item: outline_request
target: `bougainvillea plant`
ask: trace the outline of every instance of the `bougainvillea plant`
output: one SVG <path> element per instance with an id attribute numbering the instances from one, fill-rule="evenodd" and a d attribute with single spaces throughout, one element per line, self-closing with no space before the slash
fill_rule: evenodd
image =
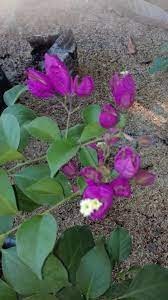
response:
<path id="1" fill-rule="evenodd" d="M 0 242 L 2 253 L 2 274 L 0 282 L 0 299 L 7 300 L 25 299 L 30 300 L 47 300 L 62 299 L 66 300 L 95 299 L 167 299 L 168 291 L 168 273 L 166 269 L 153 265 L 138 269 L 121 272 L 112 280 L 112 269 L 130 254 L 131 244 L 131 239 L 128 233 L 122 228 L 115 229 L 109 239 L 99 238 L 94 241 L 92 234 L 86 226 L 76 226 L 65 231 L 60 238 L 56 240 L 58 227 L 55 219 L 52 215 L 52 211 L 58 206 L 69 201 L 77 201 L 80 213 L 85 217 L 95 221 L 104 219 L 119 197 L 131 199 L 133 185 L 147 186 L 153 184 L 156 176 L 151 172 L 143 169 L 140 155 L 137 149 L 151 144 L 151 138 L 147 136 L 135 138 L 125 132 L 127 110 L 133 105 L 136 94 L 136 84 L 130 73 L 115 74 L 110 81 L 111 100 L 101 107 L 97 104 L 88 105 L 82 110 L 80 104 L 74 108 L 74 97 L 89 97 L 95 88 L 93 78 L 89 76 L 72 78 L 64 64 L 55 56 L 45 55 L 45 73 L 32 69 L 28 69 L 26 86 L 20 85 L 14 87 L 4 94 L 4 100 L 8 106 L 1 115 L 0 121 Z M 56 121 L 44 116 L 39 117 L 29 108 L 16 102 L 20 95 L 28 90 L 40 101 L 51 101 L 56 98 L 63 107 L 67 116 L 67 121 L 64 128 L 60 128 Z M 24 149 L 28 146 L 30 137 L 47 143 L 48 147 L 47 153 L 40 156 L 36 152 L 33 159 L 26 158 Z M 13 219 L 21 212 L 33 212 L 33 217 L 29 216 L 24 222 L 17 226 L 13 226 Z M 76 111 L 82 111 L 81 123 L 71 126 L 72 116 Z M 16 245 L 6 250 L 6 238 L 16 235 Z"/>

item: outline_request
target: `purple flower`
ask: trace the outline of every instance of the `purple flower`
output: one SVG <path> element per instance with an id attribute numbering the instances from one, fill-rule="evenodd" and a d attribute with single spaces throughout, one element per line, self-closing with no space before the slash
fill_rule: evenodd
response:
<path id="1" fill-rule="evenodd" d="M 107 129 L 114 127 L 117 124 L 118 120 L 118 116 L 116 111 L 111 104 L 108 104 L 104 105 L 99 117 L 99 122 L 101 126 Z"/>
<path id="2" fill-rule="evenodd" d="M 128 179 L 120 177 L 115 178 L 113 181 L 112 181 L 110 185 L 113 190 L 114 194 L 114 196 L 119 197 L 123 197 L 130 198 L 131 194 L 131 186 L 128 180 Z"/>
<path id="3" fill-rule="evenodd" d="M 94 89 L 94 82 L 92 77 L 91 76 L 87 76 L 83 77 L 83 78 L 79 84 L 79 76 L 75 76 L 73 84 L 73 90 L 76 95 L 81 97 L 90 96 Z"/>
<path id="4" fill-rule="evenodd" d="M 101 172 L 95 169 L 94 167 L 88 166 L 89 167 L 84 167 L 81 171 L 80 173 L 82 177 L 83 176 L 86 182 L 86 183 L 90 185 L 90 184 L 99 183 L 101 182 L 103 176 L 102 176 Z"/>
<path id="5" fill-rule="evenodd" d="M 135 98 L 136 92 L 136 87 L 134 79 L 132 75 L 128 73 L 122 74 L 115 73 L 113 77 L 110 82 L 110 86 L 112 95 L 117 106 L 122 109 L 128 109 L 133 103 Z"/>
<path id="6" fill-rule="evenodd" d="M 98 184 L 100 185 L 92 184 L 94 185 L 89 185 L 85 190 L 83 194 L 83 199 L 80 204 L 81 210 L 80 208 L 81 213 L 85 216 L 89 216 L 92 220 L 98 220 L 103 219 L 111 207 L 113 203 L 113 192 L 109 184 Z"/>
<path id="7" fill-rule="evenodd" d="M 78 171 L 76 163 L 72 161 L 69 162 L 65 165 L 62 167 L 62 170 L 65 175 L 70 178 L 74 178 L 78 173 Z"/>
<path id="8" fill-rule="evenodd" d="M 148 186 L 154 184 L 154 183 L 156 179 L 156 175 L 152 173 L 142 169 L 141 168 L 135 176 L 134 179 L 136 184 L 143 186 Z"/>
<path id="9" fill-rule="evenodd" d="M 55 90 L 55 92 L 63 96 L 65 96 L 71 93 L 71 77 L 67 68 L 65 65 L 57 56 L 45 54 L 45 67 L 46 73 L 50 80 Z"/>
<path id="10" fill-rule="evenodd" d="M 114 159 L 114 166 L 115 170 L 119 173 L 121 177 L 128 178 L 128 179 L 134 177 L 135 175 L 138 171 L 140 167 L 140 156 L 130 147 L 126 146 L 126 147 L 121 148 L 117 154 Z"/>
<path id="11" fill-rule="evenodd" d="M 32 68 L 29 68 L 27 71 L 27 77 L 28 75 L 27 83 L 29 91 L 36 97 L 45 99 L 53 97 L 55 92 L 53 87 L 49 79 L 46 75 L 41 72 L 37 71 Z"/>
<path id="12" fill-rule="evenodd" d="M 28 69 L 27 73 L 28 77 L 27 83 L 29 91 L 35 96 L 39 98 L 43 98 L 45 99 L 53 97 L 55 94 L 59 94 L 63 96 L 71 95 L 75 94 L 79 96 L 89 96 L 92 92 L 94 88 L 94 82 L 91 76 L 85 76 L 79 84 L 78 79 L 78 75 L 73 79 L 70 75 L 68 70 L 64 63 L 56 56 L 47 54 L 45 54 L 45 69 L 46 73 L 41 72 L 33 69 Z"/>

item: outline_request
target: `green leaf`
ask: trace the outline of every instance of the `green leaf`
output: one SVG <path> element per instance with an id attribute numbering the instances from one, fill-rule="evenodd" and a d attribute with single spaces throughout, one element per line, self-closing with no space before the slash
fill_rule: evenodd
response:
<path id="1" fill-rule="evenodd" d="M 79 141 L 82 142 L 80 143 L 86 142 L 95 138 L 97 138 L 101 136 L 105 133 L 105 129 L 101 127 L 98 123 L 90 123 L 92 124 L 88 124 L 84 129 L 81 136 Z"/>
<path id="2" fill-rule="evenodd" d="M 120 283 L 113 283 L 109 290 L 106 292 L 104 296 L 107 297 L 104 299 L 110 299 L 108 300 L 117 299 L 121 296 L 127 291 L 131 281 L 129 278 L 128 280 L 124 280 Z"/>
<path id="3" fill-rule="evenodd" d="M 12 88 L 5 92 L 3 98 L 4 98 L 4 102 L 5 102 L 7 106 L 12 106 L 10 105 L 16 104 L 14 103 L 18 100 L 22 93 L 25 93 L 23 92 L 27 91 L 27 87 L 24 85 L 17 85 L 13 87 Z"/>
<path id="4" fill-rule="evenodd" d="M 79 188 L 81 194 L 82 196 L 83 192 L 87 185 L 83 178 L 84 177 L 79 176 L 78 178 L 77 176 L 77 184 Z"/>
<path id="5" fill-rule="evenodd" d="M 73 287 L 67 287 L 63 289 L 63 290 L 58 293 L 58 295 L 57 295 L 59 300 L 84 300 L 83 296 L 82 296 L 80 291 L 79 291 L 77 287 L 71 286 Z"/>
<path id="6" fill-rule="evenodd" d="M 119 122 L 118 122 L 116 127 L 120 129 L 126 128 L 125 127 L 127 123 L 127 119 L 126 114 L 120 114 L 120 117 Z"/>
<path id="7" fill-rule="evenodd" d="M 75 144 L 68 140 L 60 140 L 51 145 L 48 150 L 47 154 L 47 158 L 48 162 L 51 172 L 51 177 L 55 177 L 54 176 L 60 168 L 64 165 L 75 156 L 78 150 L 79 146 L 75 145 Z"/>
<path id="8" fill-rule="evenodd" d="M 68 133 L 68 138 L 73 141 L 76 142 L 78 141 L 81 135 L 84 128 L 84 125 L 82 124 L 78 124 L 74 126 L 69 128 Z M 65 134 L 65 130 L 62 131 L 63 135 Z"/>
<path id="9" fill-rule="evenodd" d="M 109 254 L 112 261 L 112 262 L 117 263 L 121 262 L 126 259 L 127 259 L 131 252 L 132 244 L 132 239 L 128 232 L 124 229 L 120 227 L 117 227 L 111 234 L 109 238 L 106 243 L 107 249 Z"/>
<path id="10" fill-rule="evenodd" d="M 60 201 L 64 199 L 64 196 L 62 187 L 55 179 L 49 178 L 44 178 L 27 187 L 26 191 L 31 199 L 38 204 L 44 205 L 42 204 L 54 205 L 58 204 Z"/>
<path id="11" fill-rule="evenodd" d="M 52 295 L 47 294 L 49 295 L 34 295 L 30 297 L 24 299 L 27 300 L 57 300 L 59 299 Z"/>
<path id="12" fill-rule="evenodd" d="M 32 112 L 34 111 L 21 104 L 16 104 L 14 105 L 13 105 L 7 108 L 3 111 L 3 115 L 6 114 L 10 114 L 14 116 L 15 116 L 18 121 L 20 126 L 24 124 L 25 122 L 33 120 L 36 116 L 34 112 Z"/>
<path id="13" fill-rule="evenodd" d="M 61 134 L 58 126 L 56 122 L 55 122 L 51 119 L 47 117 L 43 116 L 44 117 L 39 117 L 30 122 L 24 126 L 27 131 L 28 131 L 30 135 L 41 140 L 52 142 L 53 141 L 60 140 L 61 138 Z"/>
<path id="14" fill-rule="evenodd" d="M 2 169 L 0 169 L 0 216 L 6 216 L 15 215 L 17 211 L 16 201 L 14 192 L 9 180 L 6 172 Z"/>
<path id="15" fill-rule="evenodd" d="M 15 104 L 11 106 L 10 106 L 3 111 L 3 114 L 10 114 L 14 116 L 15 116 L 19 123 L 21 132 L 20 142 L 19 149 L 21 150 L 25 148 L 28 143 L 29 137 L 29 135 L 27 131 L 25 130 L 24 125 L 25 124 L 30 121 L 34 119 L 36 116 L 34 112 L 30 109 L 21 104 Z"/>
<path id="16" fill-rule="evenodd" d="M 24 299 L 26 300 L 59 300 L 59 299 L 52 295 L 48 295 L 50 294 L 46 295 L 34 295 L 30 297 L 26 298 Z"/>
<path id="17" fill-rule="evenodd" d="M 69 272 L 70 281 L 74 283 L 75 281 L 76 275 L 76 271 L 78 267 L 82 257 L 87 253 L 87 251 L 94 247 L 94 242 L 92 234 L 88 227 L 84 226 L 74 226 L 74 227 L 67 229 L 62 235 L 57 242 L 55 247 L 54 252 L 63 263 Z"/>
<path id="18" fill-rule="evenodd" d="M 0 165 L 2 165 L 8 162 L 22 160 L 24 159 L 23 155 L 21 153 L 14 149 L 9 147 L 7 144 L 1 144 L 0 147 Z"/>
<path id="19" fill-rule="evenodd" d="M 93 105 L 89 105 L 85 108 L 84 109 L 82 113 L 83 113 L 83 118 L 85 122 L 89 124 L 90 123 L 95 123 L 99 121 L 99 117 L 101 110 L 100 105 L 96 104 L 91 104 Z"/>
<path id="20" fill-rule="evenodd" d="M 0 237 L 0 249 L 1 249 L 4 243 L 6 236 L 6 234 L 1 234 Z"/>
<path id="21" fill-rule="evenodd" d="M 57 225 L 55 220 L 52 215 L 48 214 L 49 215 L 41 215 L 32 217 L 31 219 L 23 223 L 19 228 L 17 232 L 16 237 L 17 252 L 19 257 L 26 265 L 30 267 L 35 274 L 41 279 L 42 279 L 41 269 L 47 256 L 51 253 L 55 243 L 57 231 Z"/>
<path id="22" fill-rule="evenodd" d="M 111 268 L 111 264 L 108 256 L 103 245 L 104 244 L 99 244 L 89 251 L 82 259 L 79 267 L 76 274 L 77 282 L 82 292 L 86 297 L 86 299 L 95 299 L 101 296 L 109 289 L 111 282 L 112 272 Z"/>
<path id="23" fill-rule="evenodd" d="M 15 185 L 13 186 L 14 190 L 17 203 L 18 210 L 20 211 L 27 212 L 31 212 L 35 210 L 35 209 L 39 207 L 39 205 L 38 204 L 34 202 L 21 191 L 18 187 L 18 186 Z"/>
<path id="24" fill-rule="evenodd" d="M 33 273 L 31 269 L 22 262 L 19 258 L 16 251 L 16 246 L 6 250 L 2 250 L 2 264 L 4 277 L 15 290 L 19 294 L 27 296 L 34 294 L 38 294 L 43 295 L 50 293 L 56 293 L 61 289 L 69 284 L 67 281 L 68 276 L 66 271 L 64 267 L 58 259 L 52 255 L 48 257 L 43 268 L 43 280 L 41 280 Z"/>
<path id="25" fill-rule="evenodd" d="M 19 124 L 17 120 L 13 115 L 9 114 L 2 114 L 0 118 L 0 144 L 7 144 L 9 147 L 15 149 L 16 151 L 18 147 L 20 142 L 20 128 Z"/>
<path id="26" fill-rule="evenodd" d="M 164 71 L 168 71 L 168 57 L 157 57 L 154 61 L 152 65 L 149 69 L 149 73 L 152 74 L 156 73 L 157 72 Z"/>
<path id="27" fill-rule="evenodd" d="M 29 198 L 34 201 L 34 198 L 31 198 L 31 194 L 27 191 L 27 188 L 39 181 L 46 178 L 49 178 L 50 172 L 50 171 L 47 165 L 37 165 L 35 166 L 27 167 L 15 175 L 14 180 L 15 178 L 15 182 L 19 189 Z M 39 197 L 40 199 L 40 194 Z M 32 197 L 34 197 L 33 195 Z"/>
<path id="28" fill-rule="evenodd" d="M 0 234 L 4 233 L 8 231 L 12 228 L 14 217 L 12 216 L 0 216 Z"/>
<path id="29" fill-rule="evenodd" d="M 2 280 L 0 278 L 0 299 L 5 300 L 17 300 L 16 294 L 14 290 L 6 283 Z"/>
<path id="30" fill-rule="evenodd" d="M 72 186 L 70 182 L 67 178 L 62 172 L 58 172 L 58 173 L 55 178 L 55 179 L 62 187 L 64 193 L 64 197 L 68 197 L 69 196 L 73 193 Z"/>
<path id="31" fill-rule="evenodd" d="M 138 300 L 167 300 L 168 294 L 168 273 L 167 269 L 161 268 L 160 266 L 156 265 L 148 265 L 143 268 L 135 277 L 130 285 L 128 289 L 119 299 L 129 299 L 127 298 Z"/>
<path id="32" fill-rule="evenodd" d="M 84 146 L 86 147 L 82 147 L 79 152 L 79 157 L 80 161 L 83 166 L 90 166 L 97 167 L 98 163 L 98 159 L 97 152 L 96 150 L 90 147 L 88 147 Z"/>
<path id="33" fill-rule="evenodd" d="M 62 186 L 60 184 L 58 179 L 58 183 L 57 181 L 57 177 L 53 179 L 50 178 L 50 171 L 47 165 L 37 165 L 39 166 L 34 166 L 26 168 L 19 173 L 15 175 L 15 182 L 18 188 L 30 199 L 37 204 L 49 204 L 51 205 L 59 203 L 64 197 L 63 190 Z M 26 199 L 27 204 L 29 204 L 27 199 Z M 66 188 L 66 184 L 65 182 L 65 186 Z"/>

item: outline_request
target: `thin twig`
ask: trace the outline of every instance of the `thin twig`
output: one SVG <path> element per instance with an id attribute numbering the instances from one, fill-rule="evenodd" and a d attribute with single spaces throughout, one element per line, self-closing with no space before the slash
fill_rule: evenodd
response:
<path id="1" fill-rule="evenodd" d="M 42 160 L 45 160 L 46 159 L 46 155 L 43 155 L 39 157 L 32 160 L 27 160 L 26 162 L 22 163 L 20 163 L 16 165 L 7 171 L 9 172 L 7 173 L 10 173 L 14 171 L 18 168 L 20 168 L 24 166 L 29 165 L 29 164 L 38 162 Z"/>

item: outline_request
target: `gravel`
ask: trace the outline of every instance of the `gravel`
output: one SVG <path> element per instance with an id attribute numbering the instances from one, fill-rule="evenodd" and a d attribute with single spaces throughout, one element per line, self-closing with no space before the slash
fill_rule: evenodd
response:
<path id="1" fill-rule="evenodd" d="M 24 69 L 31 64 L 30 47 L 26 39 L 35 34 L 54 34 L 62 26 L 73 29 L 78 45 L 78 50 L 80 73 L 93 75 L 96 83 L 96 91 L 92 97 L 88 99 L 87 103 L 106 103 L 109 99 L 108 82 L 114 70 L 120 70 L 124 68 L 132 72 L 136 76 L 138 90 L 137 101 L 129 114 L 129 123 L 127 132 L 137 136 L 148 133 L 154 137 L 154 144 L 147 149 L 141 149 L 141 154 L 143 158 L 143 166 L 155 171 L 157 175 L 157 181 L 155 185 L 147 189 L 136 188 L 131 200 L 117 201 L 103 222 L 92 222 L 83 219 L 79 213 L 78 202 L 66 204 L 54 212 L 59 224 L 60 232 L 66 228 L 75 224 L 88 224 L 96 235 L 108 235 L 116 225 L 124 226 L 133 237 L 133 252 L 127 264 L 134 264 L 157 263 L 168 266 L 168 232 L 167 228 L 168 216 L 168 190 L 167 186 L 168 178 L 167 166 L 168 162 L 168 134 L 168 87 L 167 83 L 168 73 L 149 76 L 148 68 L 153 58 L 158 55 L 161 45 L 168 41 L 168 32 L 160 29 L 138 24 L 118 16 L 111 10 L 107 9 L 103 1 L 79 1 L 75 0 L 59 1 L 54 0 L 26 1 L 22 0 L 15 9 L 15 16 L 10 9 L 10 15 L 7 19 L 8 6 L 3 8 L 0 17 L 1 21 L 0 34 L 1 47 L 0 52 L 0 64 L 13 82 L 19 82 L 24 80 Z M 54 103 L 35 101 L 30 95 L 21 100 L 30 107 L 35 109 L 39 115 L 47 114 L 58 121 L 62 128 L 66 120 L 62 109 L 57 114 L 58 104 Z M 39 155 L 44 151 L 43 145 L 32 140 L 30 147 L 26 151 L 27 156 L 32 157 Z M 137 51 L 136 55 L 130 55 L 127 48 L 128 40 L 131 35 L 136 45 Z M 79 120 L 77 113 L 72 120 L 72 124 Z M 86 103 L 85 99 L 81 104 Z"/>

